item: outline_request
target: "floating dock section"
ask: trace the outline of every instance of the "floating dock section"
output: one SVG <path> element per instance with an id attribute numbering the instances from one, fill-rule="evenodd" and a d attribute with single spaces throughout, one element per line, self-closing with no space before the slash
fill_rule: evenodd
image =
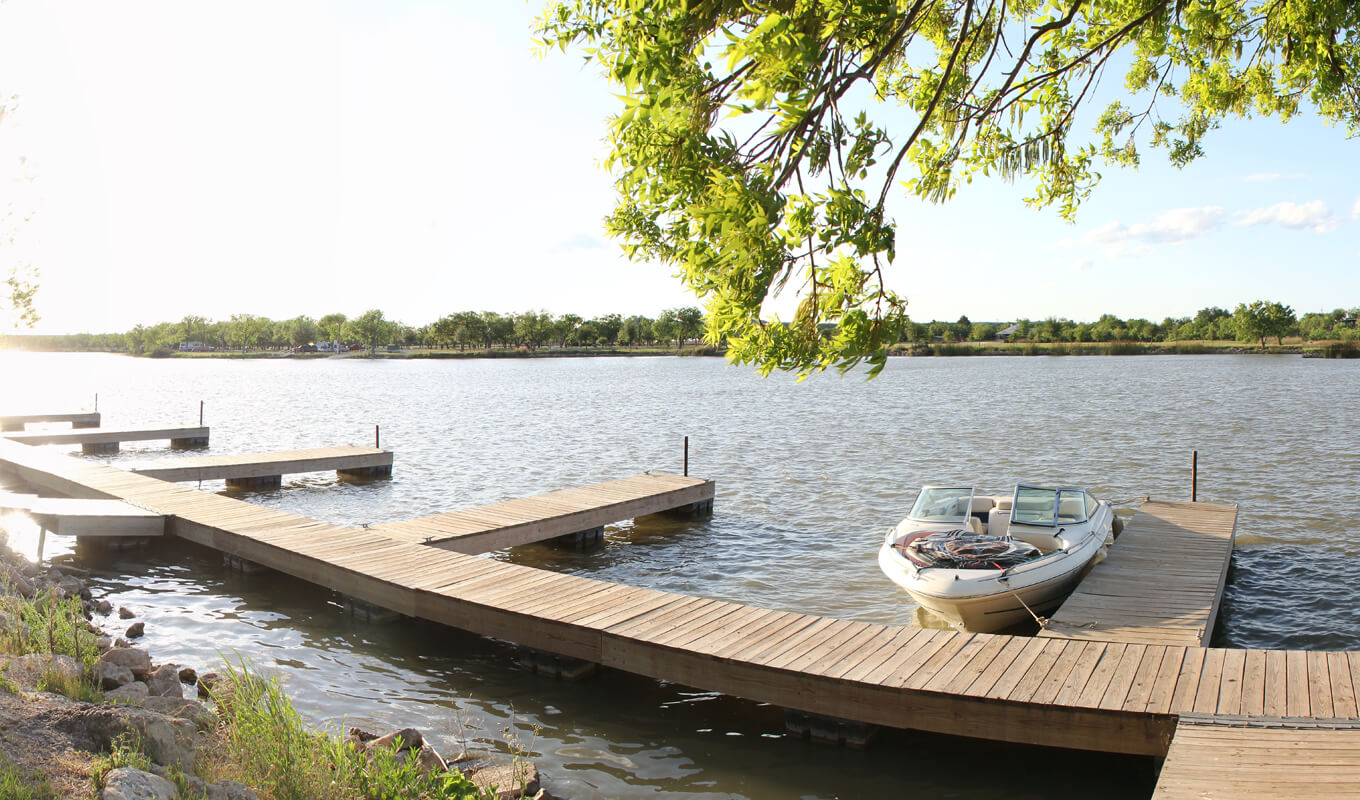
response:
<path id="1" fill-rule="evenodd" d="M 133 472 L 166 481 L 187 482 L 210 480 L 225 480 L 228 487 L 247 489 L 280 487 L 283 474 L 291 474 L 335 470 L 340 477 L 361 478 L 391 477 L 393 452 L 375 447 L 343 446 L 256 454 L 222 455 L 182 459 L 168 459 L 162 462 L 131 468 Z"/>
<path id="2" fill-rule="evenodd" d="M 101 416 L 99 412 L 72 412 L 65 413 L 0 415 L 0 431 L 6 432 L 13 431 L 23 431 L 28 423 L 53 423 L 70 422 L 73 428 L 88 428 L 100 426 Z"/>
<path id="3" fill-rule="evenodd" d="M 664 512 L 699 515 L 711 513 L 715 489 L 713 482 L 695 478 L 657 473 L 650 473 L 585 487 L 555 491 L 535 496 L 402 522 L 373 526 L 372 530 L 397 540 L 423 544 L 459 553 L 477 554 L 534 542 L 567 537 L 596 538 L 602 534 L 603 526 L 615 522 Z"/>
<path id="4" fill-rule="evenodd" d="M 1168 644 L 1206 646 L 1212 636 L 1235 537 L 1237 507 L 1204 503 L 1146 501 L 1110 550 L 1105 561 L 1095 566 L 1052 617 L 1041 637 L 1156 645 Z"/>
<path id="5" fill-rule="evenodd" d="M 3 434 L 4 438 L 27 445 L 81 445 L 84 454 L 105 454 L 118 452 L 120 442 L 168 440 L 172 449 L 194 448 L 207 446 L 209 441 L 209 428 L 200 426 L 171 426 L 171 427 L 114 429 L 98 428 L 83 430 L 7 433 Z"/>

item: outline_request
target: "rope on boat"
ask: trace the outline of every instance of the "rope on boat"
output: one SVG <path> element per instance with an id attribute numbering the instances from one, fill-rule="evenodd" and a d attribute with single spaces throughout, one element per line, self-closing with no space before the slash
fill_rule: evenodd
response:
<path id="1" fill-rule="evenodd" d="M 1007 585 L 1006 590 L 1019 601 L 1022 606 L 1029 613 L 1041 630 L 1046 630 L 1050 621 L 1048 617 L 1042 617 L 1036 614 L 1025 602 L 1021 596 Z M 1004 584 L 1009 581 L 1004 574 L 1005 570 L 1003 567 L 1001 576 L 998 580 Z"/>

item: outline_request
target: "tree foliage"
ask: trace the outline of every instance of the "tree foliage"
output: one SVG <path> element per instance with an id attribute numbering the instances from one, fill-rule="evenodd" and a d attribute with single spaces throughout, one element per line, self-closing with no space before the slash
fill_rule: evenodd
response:
<path id="1" fill-rule="evenodd" d="M 607 225 L 631 255 L 675 265 L 685 283 L 707 302 L 709 341 L 727 340 L 731 360 L 806 374 L 833 366 L 845 371 L 866 358 L 874 375 L 906 322 L 906 300 L 885 284 L 883 268 L 895 256 L 897 229 L 885 205 L 895 185 L 932 202 L 946 200 L 963 184 L 985 174 L 1027 181 L 1031 205 L 1056 207 L 1069 220 L 1098 180 L 1097 161 L 1137 165 L 1142 147 L 1162 147 L 1178 167 L 1202 155 L 1205 135 L 1227 117 L 1260 114 L 1291 118 L 1306 102 L 1353 134 L 1360 128 L 1360 5 L 1346 0 L 784 0 L 570 0 L 549 5 L 536 28 L 544 46 L 578 47 L 622 88 L 622 108 L 609 127 L 610 157 L 620 199 Z M 1112 61 L 1126 67 L 1124 98 L 1105 107 L 1089 137 L 1076 134 L 1074 123 Z M 791 321 L 764 313 L 766 302 L 791 282 L 801 298 Z"/>
<path id="2" fill-rule="evenodd" d="M 1296 316 L 1292 307 L 1271 301 L 1258 300 L 1248 304 L 1238 304 L 1233 316 L 1236 325 L 1239 341 L 1252 341 L 1259 340 L 1261 348 L 1264 349 L 1266 337 L 1275 336 L 1278 343 L 1282 343 L 1283 336 L 1287 335 L 1296 323 Z"/>

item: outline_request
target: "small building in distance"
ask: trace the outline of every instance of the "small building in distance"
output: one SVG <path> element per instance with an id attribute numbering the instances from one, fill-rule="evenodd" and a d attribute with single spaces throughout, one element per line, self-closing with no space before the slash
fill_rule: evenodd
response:
<path id="1" fill-rule="evenodd" d="M 1018 324 L 1013 323 L 997 331 L 995 335 L 996 339 L 1002 341 L 1008 341 L 1010 337 L 1016 333 L 1018 329 Z"/>
<path id="2" fill-rule="evenodd" d="M 179 342 L 178 350 L 182 352 L 207 352 L 213 350 L 210 346 L 202 342 L 196 341 L 186 341 Z"/>

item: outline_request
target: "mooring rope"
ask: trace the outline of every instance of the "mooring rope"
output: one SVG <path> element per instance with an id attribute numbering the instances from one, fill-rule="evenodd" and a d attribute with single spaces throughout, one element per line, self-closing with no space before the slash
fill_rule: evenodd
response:
<path id="1" fill-rule="evenodd" d="M 1001 568 L 1002 574 L 999 579 L 1009 593 L 1016 598 L 1039 626 L 1040 630 L 1046 630 L 1050 621 L 1048 617 L 1041 617 L 1034 612 L 1017 592 L 1004 584 L 1008 583 L 1008 579 L 1005 575 L 1005 569 Z"/>

